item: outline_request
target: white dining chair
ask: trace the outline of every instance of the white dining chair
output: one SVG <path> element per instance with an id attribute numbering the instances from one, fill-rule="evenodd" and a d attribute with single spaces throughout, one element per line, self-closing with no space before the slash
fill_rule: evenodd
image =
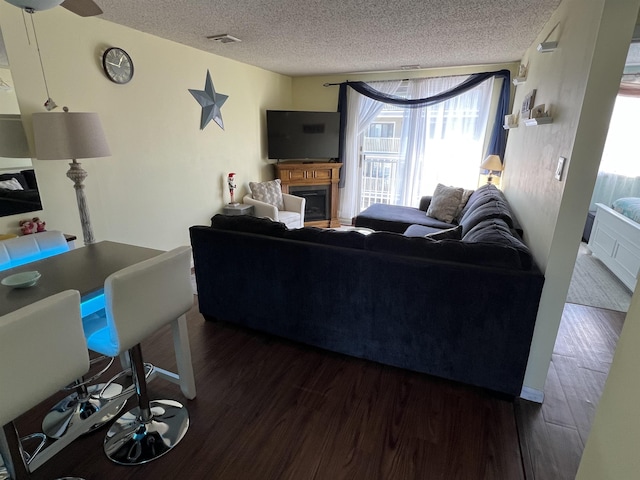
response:
<path id="1" fill-rule="evenodd" d="M 185 315 L 193 307 L 193 295 L 191 283 L 191 248 L 186 246 L 177 248 L 114 273 L 107 278 L 104 285 L 105 309 L 101 312 L 85 319 L 85 330 L 88 334 L 87 341 L 89 349 L 104 355 L 115 357 L 128 351 L 133 379 L 138 399 L 138 405 L 117 419 L 107 433 L 104 444 L 105 454 L 114 462 L 125 465 L 139 465 L 155 459 L 165 454 L 181 440 L 188 429 L 189 419 L 186 407 L 174 400 L 149 400 L 146 378 L 155 367 L 143 363 L 142 351 L 140 343 L 162 327 Z"/>
<path id="2" fill-rule="evenodd" d="M 3 360 L 0 364 L 0 425 L 10 424 L 10 428 L 3 429 L 0 434 L 0 452 L 4 461 L 5 472 L 0 471 L 0 478 L 17 478 L 31 472 L 39 456 L 47 455 L 49 449 L 45 434 L 39 433 L 20 438 L 12 420 L 25 413 L 89 370 L 89 356 L 83 331 L 80 313 L 80 296 L 78 291 L 69 290 L 54 295 L 0 317 L 0 350 Z M 33 452 L 26 452 L 21 442 L 27 439 L 41 438 L 39 446 Z M 21 462 L 16 464 L 15 459 L 21 457 Z"/>

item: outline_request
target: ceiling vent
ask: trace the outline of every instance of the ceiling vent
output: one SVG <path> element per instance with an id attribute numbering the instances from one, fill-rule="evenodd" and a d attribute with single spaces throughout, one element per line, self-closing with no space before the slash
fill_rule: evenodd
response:
<path id="1" fill-rule="evenodd" d="M 239 38 L 232 36 L 228 34 L 223 34 L 219 35 L 207 36 L 208 39 L 215 41 L 215 42 L 224 44 L 231 43 L 237 43 L 242 41 Z"/>

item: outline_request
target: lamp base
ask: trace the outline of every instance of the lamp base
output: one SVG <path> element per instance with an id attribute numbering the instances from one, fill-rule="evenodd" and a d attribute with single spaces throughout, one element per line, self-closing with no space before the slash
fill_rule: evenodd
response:
<path id="1" fill-rule="evenodd" d="M 66 176 L 74 182 L 74 188 L 76 192 L 76 196 L 80 218 L 84 241 L 85 246 L 94 243 L 95 243 L 90 218 L 89 211 L 84 192 L 84 188 L 83 181 L 88 175 L 86 171 L 82 168 L 80 163 L 73 159 Z"/>

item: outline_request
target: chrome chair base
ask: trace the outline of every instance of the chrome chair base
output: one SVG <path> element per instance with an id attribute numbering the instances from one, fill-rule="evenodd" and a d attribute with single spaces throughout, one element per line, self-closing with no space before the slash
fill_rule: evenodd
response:
<path id="1" fill-rule="evenodd" d="M 60 439 L 72 425 L 82 422 L 103 408 L 110 401 L 110 397 L 118 396 L 123 390 L 123 386 L 117 383 L 110 383 L 101 397 L 99 394 L 107 384 L 98 384 L 87 387 L 88 395 L 86 399 L 81 399 L 76 392 L 66 397 L 55 405 L 45 417 L 42 423 L 42 430 L 49 438 L 56 439 Z M 85 433 L 88 433 L 102 426 L 111 420 L 122 410 L 126 403 L 126 397 L 116 411 L 98 418 L 89 425 L 87 425 Z"/>
<path id="2" fill-rule="evenodd" d="M 147 422 L 142 421 L 140 408 L 136 407 L 122 415 L 111 427 L 107 433 L 104 443 L 104 449 L 108 458 L 114 462 L 123 465 L 140 465 L 151 461 L 163 455 L 177 445 L 184 436 L 189 426 L 189 418 L 187 409 L 181 403 L 171 400 L 155 400 L 149 402 L 152 418 Z"/>

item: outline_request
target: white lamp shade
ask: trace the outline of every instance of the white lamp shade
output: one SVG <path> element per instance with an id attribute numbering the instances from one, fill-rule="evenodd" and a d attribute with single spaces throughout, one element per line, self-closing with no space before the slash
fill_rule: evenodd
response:
<path id="1" fill-rule="evenodd" d="M 503 166 L 499 156 L 497 155 L 488 155 L 481 165 L 480 168 L 492 171 L 503 171 Z"/>
<path id="2" fill-rule="evenodd" d="M 9 3 L 18 7 L 32 9 L 36 11 L 40 11 L 50 9 L 55 7 L 61 4 L 65 0 L 5 0 Z"/>
<path id="3" fill-rule="evenodd" d="M 91 158 L 109 156 L 111 153 L 105 136 L 100 119 L 97 113 L 76 112 L 45 112 L 32 114 L 33 122 L 36 158 L 40 160 L 53 160 Z"/>
<path id="4" fill-rule="evenodd" d="M 31 155 L 20 115 L 14 114 L 2 114 L 0 117 L 0 156 L 8 158 L 31 158 Z"/>

